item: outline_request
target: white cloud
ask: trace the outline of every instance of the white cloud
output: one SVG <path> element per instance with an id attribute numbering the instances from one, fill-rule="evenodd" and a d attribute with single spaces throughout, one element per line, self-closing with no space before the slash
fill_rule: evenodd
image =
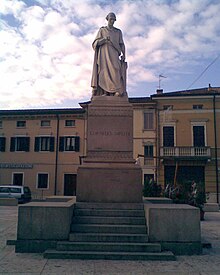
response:
<path id="1" fill-rule="evenodd" d="M 139 84 L 156 83 L 158 76 L 162 71 L 171 72 L 177 79 L 182 72 L 192 71 L 192 67 L 186 67 L 200 63 L 202 58 L 213 58 L 219 50 L 220 36 L 220 3 L 216 1 L 205 0 L 201 1 L 182 0 L 178 1 L 121 1 L 117 0 L 108 2 L 89 0 L 80 1 L 76 0 L 39 0 L 32 4 L 26 5 L 23 1 L 15 0 L 1 0 L 1 12 L 3 16 L 0 22 L 1 26 L 0 37 L 0 74 L 3 76 L 0 83 L 0 89 L 1 99 L 0 108 L 23 108 L 43 106 L 54 106 L 67 100 L 80 101 L 89 99 L 91 95 L 90 83 L 93 58 L 94 53 L 91 45 L 99 27 L 106 24 L 105 16 L 111 11 L 116 13 L 117 19 L 115 26 L 122 29 L 127 51 L 127 60 L 129 64 L 128 75 L 128 91 L 141 90 Z"/>

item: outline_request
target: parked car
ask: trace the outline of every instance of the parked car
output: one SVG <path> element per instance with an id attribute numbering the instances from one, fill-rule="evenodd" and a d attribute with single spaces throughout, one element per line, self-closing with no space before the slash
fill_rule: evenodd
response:
<path id="1" fill-rule="evenodd" d="M 32 201 L 31 200 L 31 192 L 29 188 L 30 187 L 24 186 L 6 185 L 0 185 L 0 198 L 16 198 L 18 201 L 18 203 L 23 203 Z"/>

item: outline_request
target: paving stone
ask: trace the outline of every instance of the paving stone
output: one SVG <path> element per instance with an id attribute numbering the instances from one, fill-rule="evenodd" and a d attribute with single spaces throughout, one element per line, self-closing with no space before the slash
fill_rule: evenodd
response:
<path id="1" fill-rule="evenodd" d="M 128 261 L 84 260 L 64 260 L 44 259 L 42 254 L 25 254 L 14 253 L 14 246 L 6 246 L 6 239 L 16 239 L 17 207 L 11 206 L 6 207 L 0 206 L 0 275 L 33 275 L 54 275 L 58 274 L 75 275 L 85 274 L 92 275 L 172 275 L 220 275 L 220 212 L 213 212 L 205 213 L 205 221 L 201 222 L 202 237 L 206 242 L 210 242 L 212 244 L 212 248 L 208 249 L 203 249 L 203 254 L 198 256 L 178 256 L 176 261 L 161 262 L 161 261 L 153 262 L 155 261 Z"/>

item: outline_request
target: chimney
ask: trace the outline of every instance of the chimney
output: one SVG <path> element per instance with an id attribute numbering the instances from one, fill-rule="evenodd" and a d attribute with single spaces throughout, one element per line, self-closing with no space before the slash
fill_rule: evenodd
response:
<path id="1" fill-rule="evenodd" d="M 157 89 L 156 92 L 158 94 L 163 94 L 163 89 Z"/>

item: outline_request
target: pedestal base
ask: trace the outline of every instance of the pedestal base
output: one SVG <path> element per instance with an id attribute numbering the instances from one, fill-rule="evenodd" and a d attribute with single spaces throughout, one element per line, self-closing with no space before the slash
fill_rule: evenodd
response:
<path id="1" fill-rule="evenodd" d="M 134 164 L 126 165 L 106 165 L 102 164 L 104 165 L 94 166 L 84 165 L 78 168 L 78 175 L 77 182 L 79 183 L 77 187 L 77 202 L 92 202 L 113 203 L 117 202 L 124 203 L 137 203 L 142 202 L 142 172 L 140 167 Z"/>

